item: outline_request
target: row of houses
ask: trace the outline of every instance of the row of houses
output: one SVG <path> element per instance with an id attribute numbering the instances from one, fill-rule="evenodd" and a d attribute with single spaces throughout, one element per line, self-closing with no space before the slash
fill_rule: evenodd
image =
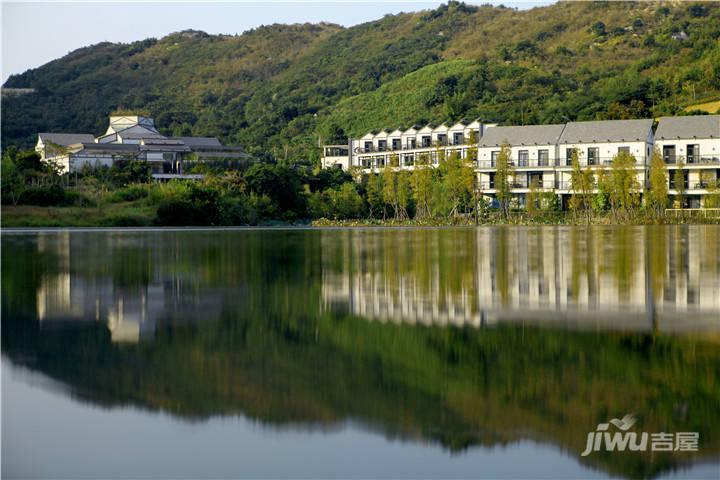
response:
<path id="1" fill-rule="evenodd" d="M 418 164 L 437 166 L 441 159 L 455 153 L 464 159 L 472 159 L 477 172 L 479 185 L 484 194 L 492 197 L 495 193 L 494 182 L 497 158 L 503 145 L 510 145 L 511 164 L 514 168 L 513 192 L 522 205 L 531 185 L 538 189 L 555 192 L 565 199 L 569 194 L 573 152 L 577 150 L 581 166 L 608 167 L 619 152 L 626 152 L 634 156 L 637 180 L 640 185 L 647 185 L 650 162 L 655 148 L 661 152 L 669 171 L 670 195 L 676 195 L 683 189 L 688 207 L 701 207 L 714 184 L 720 181 L 720 115 L 663 117 L 656 123 L 651 119 L 571 122 L 562 124 L 515 126 L 500 126 L 476 120 L 452 125 L 430 125 L 371 132 L 358 139 L 349 139 L 347 145 L 327 145 L 322 148 L 322 167 L 327 168 L 357 169 L 367 174 L 389 165 L 411 170 Z M 684 170 L 684 185 L 677 189 L 674 171 L 679 168 Z"/>
<path id="2" fill-rule="evenodd" d="M 42 161 L 55 163 L 61 172 L 78 172 L 88 167 L 111 166 L 118 161 L 135 159 L 147 161 L 151 168 L 153 177 L 157 179 L 184 178 L 195 178 L 200 176 L 186 173 L 188 164 L 195 162 L 207 162 L 218 160 L 242 161 L 249 157 L 242 148 L 225 146 L 216 137 L 169 137 L 159 133 L 152 118 L 136 115 L 132 116 L 110 116 L 108 130 L 98 137 L 88 133 L 39 133 L 35 150 L 40 154 Z"/>

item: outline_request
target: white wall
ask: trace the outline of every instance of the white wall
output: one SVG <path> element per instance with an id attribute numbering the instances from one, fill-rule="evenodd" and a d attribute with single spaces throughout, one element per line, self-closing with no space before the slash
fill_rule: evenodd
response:
<path id="1" fill-rule="evenodd" d="M 556 146 L 552 144 L 547 145 L 519 146 L 511 146 L 511 157 L 517 166 L 518 153 L 522 150 L 528 151 L 529 159 L 529 165 L 533 166 L 537 166 L 538 156 L 539 158 L 538 150 L 547 150 L 549 158 L 548 166 L 555 166 L 556 150 Z M 500 146 L 494 147 L 480 147 L 478 150 L 478 156 L 480 168 L 487 168 L 491 166 L 492 152 L 501 150 Z"/>
<path id="2" fill-rule="evenodd" d="M 683 161 L 687 162 L 687 145 L 699 145 L 700 152 L 700 156 L 710 156 L 720 159 L 720 138 L 716 139 L 656 139 L 655 144 L 661 154 L 664 146 L 674 145 L 676 158 L 682 157 Z"/>
<path id="3" fill-rule="evenodd" d="M 599 158 L 601 162 L 609 162 L 617 155 L 619 147 L 629 147 L 630 153 L 635 157 L 638 166 L 645 165 L 649 165 L 649 160 L 652 153 L 652 144 L 645 142 L 619 142 L 601 143 L 597 142 L 595 143 L 563 144 L 559 144 L 559 154 L 561 165 L 566 165 L 567 157 L 567 149 L 576 148 L 579 150 L 580 154 L 579 160 L 581 165 L 587 165 L 588 152 L 588 148 L 599 148 Z M 648 156 L 648 149 L 649 147 L 650 156 Z"/>

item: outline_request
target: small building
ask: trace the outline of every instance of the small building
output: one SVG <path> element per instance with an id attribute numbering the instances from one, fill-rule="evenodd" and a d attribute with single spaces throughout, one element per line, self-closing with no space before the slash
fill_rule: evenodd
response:
<path id="1" fill-rule="evenodd" d="M 103 135 L 96 137 L 91 134 L 81 133 L 39 133 L 35 149 L 40 155 L 42 161 L 55 163 L 62 172 L 78 172 L 89 167 L 111 166 L 121 160 L 145 160 L 150 165 L 153 177 L 157 179 L 184 178 L 198 178 L 198 175 L 189 175 L 184 172 L 195 162 L 230 161 L 244 161 L 249 157 L 242 148 L 225 146 L 216 137 L 168 137 L 159 133 L 152 118 L 137 116 L 111 116 L 107 130 Z"/>

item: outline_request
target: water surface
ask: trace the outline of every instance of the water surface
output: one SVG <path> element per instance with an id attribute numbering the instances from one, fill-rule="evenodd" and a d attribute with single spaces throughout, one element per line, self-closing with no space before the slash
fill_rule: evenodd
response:
<path id="1" fill-rule="evenodd" d="M 720 467 L 720 226 L 672 227 L 552 227 L 415 229 L 181 230 L 4 232 L 2 237 L 3 475 L 13 477 L 545 477 L 717 477 Z M 597 452 L 581 458 L 587 434 L 599 424 L 628 413 L 637 414 L 639 432 L 700 432 L 698 452 Z"/>

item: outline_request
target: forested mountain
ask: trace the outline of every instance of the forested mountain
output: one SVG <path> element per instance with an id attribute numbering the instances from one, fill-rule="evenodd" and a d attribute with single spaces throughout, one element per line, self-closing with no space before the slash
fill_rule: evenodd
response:
<path id="1" fill-rule="evenodd" d="M 525 10 L 451 2 L 434 10 L 386 16 L 379 20 L 347 28 L 329 24 L 270 25 L 232 36 L 187 31 L 128 44 L 103 43 L 77 50 L 62 58 L 8 79 L 5 88 L 34 88 L 36 93 L 2 96 L 2 145 L 32 146 L 37 131 L 102 132 L 110 112 L 135 111 L 152 115 L 163 133 L 175 135 L 213 135 L 230 144 L 241 144 L 258 157 L 283 161 L 313 161 L 318 158 L 317 140 L 332 141 L 371 130 L 431 121 L 437 123 L 471 117 L 516 124 L 562 122 L 577 119 L 631 118 L 676 114 L 695 103 L 720 98 L 720 3 L 562 3 Z"/>

